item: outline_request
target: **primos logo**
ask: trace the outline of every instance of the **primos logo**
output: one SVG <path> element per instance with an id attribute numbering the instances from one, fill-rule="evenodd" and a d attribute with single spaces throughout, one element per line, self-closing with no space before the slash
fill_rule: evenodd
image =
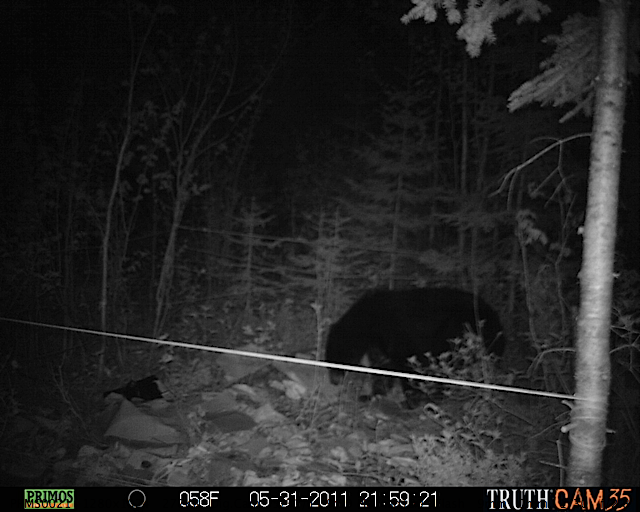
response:
<path id="1" fill-rule="evenodd" d="M 59 508 L 74 509 L 74 489 L 25 489 L 24 494 L 24 509 L 48 509 Z"/>

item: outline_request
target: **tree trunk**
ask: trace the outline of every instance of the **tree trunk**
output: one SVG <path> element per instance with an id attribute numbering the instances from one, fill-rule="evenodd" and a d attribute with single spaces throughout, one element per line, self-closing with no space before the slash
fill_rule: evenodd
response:
<path id="1" fill-rule="evenodd" d="M 568 486 L 601 486 L 601 466 L 606 439 L 606 428 L 610 374 L 609 340 L 619 179 L 626 85 L 626 0 L 600 0 L 601 29 L 599 73 L 596 82 L 595 114 L 593 123 L 586 219 L 584 229 L 583 265 L 580 273 L 581 299 L 576 350 L 576 402 L 572 414 L 570 429 L 571 451 L 569 465 Z"/>

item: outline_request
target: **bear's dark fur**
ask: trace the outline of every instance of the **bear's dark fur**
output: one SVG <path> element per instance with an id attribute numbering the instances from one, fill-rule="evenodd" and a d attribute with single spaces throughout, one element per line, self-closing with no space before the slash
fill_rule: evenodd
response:
<path id="1" fill-rule="evenodd" d="M 478 319 L 475 314 L 473 294 L 460 290 L 445 288 L 429 288 L 391 291 L 379 290 L 371 291 L 358 300 L 331 328 L 327 339 L 325 361 L 358 366 L 366 355 L 374 366 L 391 370 L 415 373 L 407 359 L 412 356 L 424 359 L 422 355 L 429 351 L 434 357 L 451 349 L 448 340 L 462 336 L 467 324 L 475 333 L 478 320 L 482 323 L 482 334 L 487 350 L 499 356 L 503 354 L 505 342 L 500 321 L 496 312 L 481 299 L 477 301 Z M 331 369 L 330 374 L 333 384 L 339 383 L 345 373 L 341 370 Z M 404 381 L 405 395 L 410 386 Z"/>

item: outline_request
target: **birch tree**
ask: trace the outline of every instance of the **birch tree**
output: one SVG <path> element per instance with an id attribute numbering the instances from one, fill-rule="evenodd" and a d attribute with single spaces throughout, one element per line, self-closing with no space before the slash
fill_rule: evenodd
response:
<path id="1" fill-rule="evenodd" d="M 609 341 L 620 166 L 627 77 L 627 0 L 600 0 L 600 19 L 596 21 L 583 17 L 572 17 L 564 24 L 564 34 L 551 40 L 558 46 L 554 55 L 542 65 L 544 72 L 512 93 L 509 103 L 511 112 L 533 101 L 556 106 L 572 103 L 576 105 L 562 120 L 582 112 L 594 115 L 589 174 L 582 268 L 580 274 L 581 294 L 576 345 L 576 400 L 573 405 L 571 423 L 564 428 L 570 432 L 571 448 L 568 484 L 574 486 L 599 486 L 601 482 L 601 466 L 605 444 L 608 399 L 611 376 Z M 466 42 L 469 56 L 478 57 L 482 44 L 495 42 L 492 24 L 498 20 L 516 14 L 518 23 L 525 20 L 537 21 L 550 10 L 539 0 L 478 1 L 469 3 L 464 13 L 459 10 L 455 1 L 413 0 L 414 6 L 401 20 L 405 23 L 419 18 L 429 22 L 436 20 L 438 7 L 444 8 L 449 23 L 461 25 L 456 36 Z"/>

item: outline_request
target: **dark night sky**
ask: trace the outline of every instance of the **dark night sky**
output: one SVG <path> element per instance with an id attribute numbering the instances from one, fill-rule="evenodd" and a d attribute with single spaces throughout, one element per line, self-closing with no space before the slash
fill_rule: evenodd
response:
<path id="1" fill-rule="evenodd" d="M 316 123 L 332 122 L 355 97 L 363 102 L 379 100 L 372 80 L 388 80 L 407 58 L 407 40 L 410 32 L 426 30 L 421 22 L 405 26 L 399 22 L 400 16 L 411 6 L 410 2 L 363 2 L 362 1 L 295 2 L 289 45 L 283 63 L 270 87 L 271 114 L 275 124 L 281 124 L 283 117 L 293 130 Z M 28 75 L 34 82 L 38 92 L 38 109 L 44 117 L 60 115 L 55 108 L 63 106 L 70 89 L 79 76 L 94 81 L 101 94 L 108 94 L 108 87 L 114 87 L 126 72 L 130 57 L 130 38 L 126 19 L 119 19 L 92 1 L 57 3 L 32 1 L 14 2 L 3 16 L 9 32 L 3 57 L 13 71 L 5 80 L 12 89 L 20 88 L 20 76 Z M 171 24 L 184 27 L 187 33 L 193 30 L 194 24 L 215 12 L 222 2 L 175 2 L 176 14 Z M 362 69 L 372 62 L 378 77 Z M 225 16 L 231 15 L 226 8 Z"/>
<path id="2" fill-rule="evenodd" d="M 287 53 L 269 89 L 266 123 L 297 132 L 315 124 L 330 124 L 346 114 L 344 108 L 353 108 L 354 99 L 365 105 L 380 101 L 379 88 L 373 81 L 393 81 L 394 70 L 402 67 L 407 58 L 407 43 L 411 33 L 437 30 L 418 21 L 406 26 L 398 20 L 412 5 L 409 1 L 371 2 L 352 1 L 294 2 L 293 16 Z M 126 19 L 119 19 L 104 9 L 103 4 L 90 1 L 57 3 L 28 1 L 12 2 L 3 15 L 8 31 L 3 56 L 12 72 L 3 79 L 13 93 L 22 87 L 22 79 L 26 74 L 36 85 L 38 96 L 38 110 L 45 120 L 58 118 L 71 88 L 80 76 L 93 82 L 101 97 L 93 100 L 107 103 L 105 96 L 113 94 L 129 65 L 130 53 L 130 34 Z M 197 23 L 223 8 L 222 16 L 232 16 L 229 6 L 232 2 L 201 1 L 197 2 L 174 2 L 176 13 L 171 22 L 174 26 L 183 26 L 186 33 L 192 32 Z M 557 20 L 565 17 L 556 10 L 544 23 L 557 26 Z M 581 7 L 597 2 L 578 2 Z"/>
<path id="3" fill-rule="evenodd" d="M 406 27 L 398 19 L 413 5 L 408 1 L 351 1 L 293 2 L 288 48 L 265 94 L 264 112 L 254 140 L 254 156 L 261 161 L 263 172 L 271 174 L 293 163 L 296 147 L 307 140 L 302 136 L 316 131 L 336 133 L 357 118 L 366 122 L 381 100 L 380 82 L 393 83 L 407 58 L 408 41 L 413 33 L 434 33 L 433 40 L 436 45 L 439 32 L 455 31 L 440 19 L 435 26 L 416 21 Z M 130 35 L 127 20 L 113 14 L 125 9 L 105 10 L 103 3 L 90 1 L 58 3 L 27 1 L 4 4 L 2 16 L 4 23 L 3 68 L 10 70 L 2 78 L 4 109 L 2 129 L 8 131 L 24 109 L 33 109 L 40 126 L 54 125 L 62 119 L 71 93 L 81 77 L 87 84 L 83 114 L 86 123 L 96 123 L 106 109 L 119 109 L 123 105 L 121 82 L 126 77 L 130 56 Z M 264 2 L 173 2 L 176 12 L 170 22 L 190 34 L 213 13 L 242 20 L 242 6 L 253 5 L 263 9 Z M 538 27 L 541 36 L 550 27 L 557 32 L 561 20 L 577 6 L 584 10 L 594 12 L 598 2 L 564 2 L 549 2 L 555 11 Z M 633 219 L 637 218 L 638 166 L 633 173 L 623 169 L 622 205 Z M 627 139 L 637 137 L 638 122 L 627 122 Z M 265 10 L 266 19 L 274 15 L 274 6 L 285 7 L 285 2 L 269 2 Z M 626 168 L 638 163 L 637 149 L 627 155 Z M 638 235 L 633 222 L 622 220 L 627 234 Z M 630 92 L 628 103 L 637 106 L 637 98 Z M 506 24 L 507 30 L 518 30 L 510 19 Z M 241 21 L 240 32 L 253 29 Z"/>

